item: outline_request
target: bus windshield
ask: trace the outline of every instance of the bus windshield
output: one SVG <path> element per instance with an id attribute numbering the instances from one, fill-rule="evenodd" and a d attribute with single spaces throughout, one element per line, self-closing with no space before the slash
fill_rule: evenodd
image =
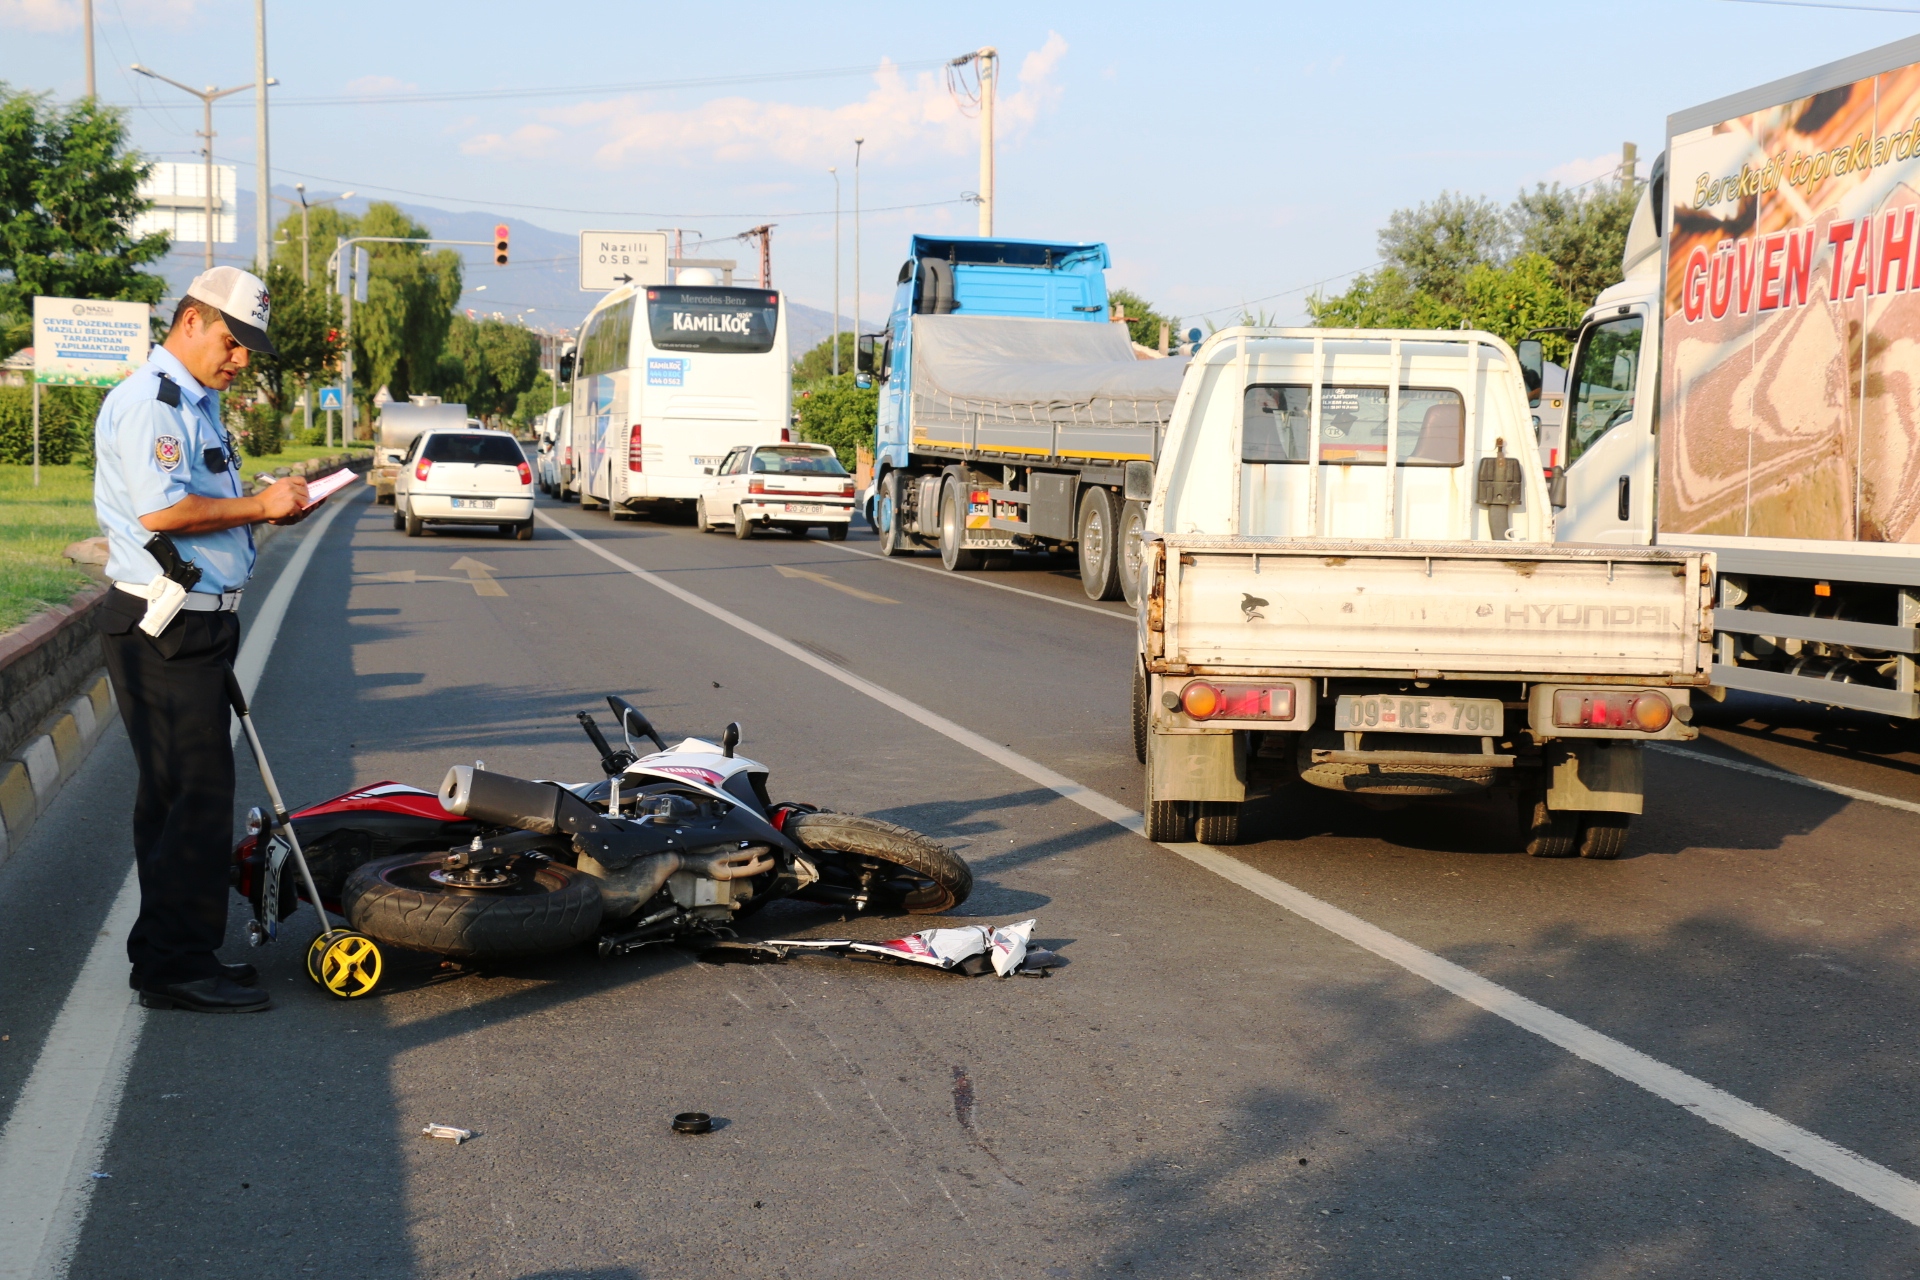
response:
<path id="1" fill-rule="evenodd" d="M 778 295 L 765 290 L 685 286 L 659 286 L 646 290 L 650 336 L 657 351 L 756 354 L 769 352 L 774 344 L 778 319 Z"/>

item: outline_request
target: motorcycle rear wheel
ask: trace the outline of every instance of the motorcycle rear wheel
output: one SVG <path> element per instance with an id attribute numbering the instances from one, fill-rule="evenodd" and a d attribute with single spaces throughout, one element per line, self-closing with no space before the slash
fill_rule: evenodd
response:
<path id="1" fill-rule="evenodd" d="M 797 842 L 821 871 L 823 879 L 795 896 L 832 905 L 847 905 L 857 894 L 867 894 L 867 905 L 920 914 L 940 913 L 963 903 L 972 891 L 973 875 L 966 863 L 930 838 L 906 828 L 874 818 L 830 812 L 798 814 L 785 824 L 784 833 Z"/>
<path id="2" fill-rule="evenodd" d="M 441 864 L 441 855 L 408 854 L 366 862 L 350 874 L 342 893 L 342 906 L 354 930 L 391 945 L 461 959 L 508 958 L 563 950 L 590 939 L 598 930 L 603 912 L 597 882 L 572 868 L 551 862 L 520 876 L 512 887 L 488 890 L 468 890 L 443 885 L 429 877 Z"/>

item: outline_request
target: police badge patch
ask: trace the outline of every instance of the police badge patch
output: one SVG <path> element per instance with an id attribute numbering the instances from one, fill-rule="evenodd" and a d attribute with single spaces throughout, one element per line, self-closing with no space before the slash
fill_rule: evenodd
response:
<path id="1" fill-rule="evenodd" d="M 181 438 L 170 435 L 162 435 L 156 438 L 154 446 L 154 455 L 157 463 L 164 470 L 170 472 L 176 470 L 182 461 L 183 453 Z"/>

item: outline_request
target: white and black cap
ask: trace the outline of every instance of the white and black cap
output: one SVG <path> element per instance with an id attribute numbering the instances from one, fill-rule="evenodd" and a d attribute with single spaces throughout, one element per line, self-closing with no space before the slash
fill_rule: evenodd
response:
<path id="1" fill-rule="evenodd" d="M 186 291 L 186 295 L 217 309 L 240 344 L 250 351 L 268 354 L 278 354 L 267 333 L 270 311 L 270 299 L 265 283 L 255 275 L 234 267 L 222 266 L 209 269 L 195 278 Z"/>

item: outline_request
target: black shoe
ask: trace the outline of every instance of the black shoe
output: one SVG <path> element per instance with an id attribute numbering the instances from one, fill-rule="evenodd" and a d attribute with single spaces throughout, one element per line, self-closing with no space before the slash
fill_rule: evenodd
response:
<path id="1" fill-rule="evenodd" d="M 224 975 L 215 977 L 161 986 L 143 986 L 139 992 L 139 1004 L 150 1009 L 179 1009 L 211 1013 L 236 1013 L 265 1011 L 271 1007 L 270 996 L 257 988 L 243 986 Z"/>
<path id="2" fill-rule="evenodd" d="M 255 967 L 248 963 L 240 963 L 219 965 L 226 977 L 233 982 L 245 987 L 258 987 L 259 975 Z M 129 988 L 136 991 L 162 985 L 144 981 L 137 972 L 129 972 Z"/>

